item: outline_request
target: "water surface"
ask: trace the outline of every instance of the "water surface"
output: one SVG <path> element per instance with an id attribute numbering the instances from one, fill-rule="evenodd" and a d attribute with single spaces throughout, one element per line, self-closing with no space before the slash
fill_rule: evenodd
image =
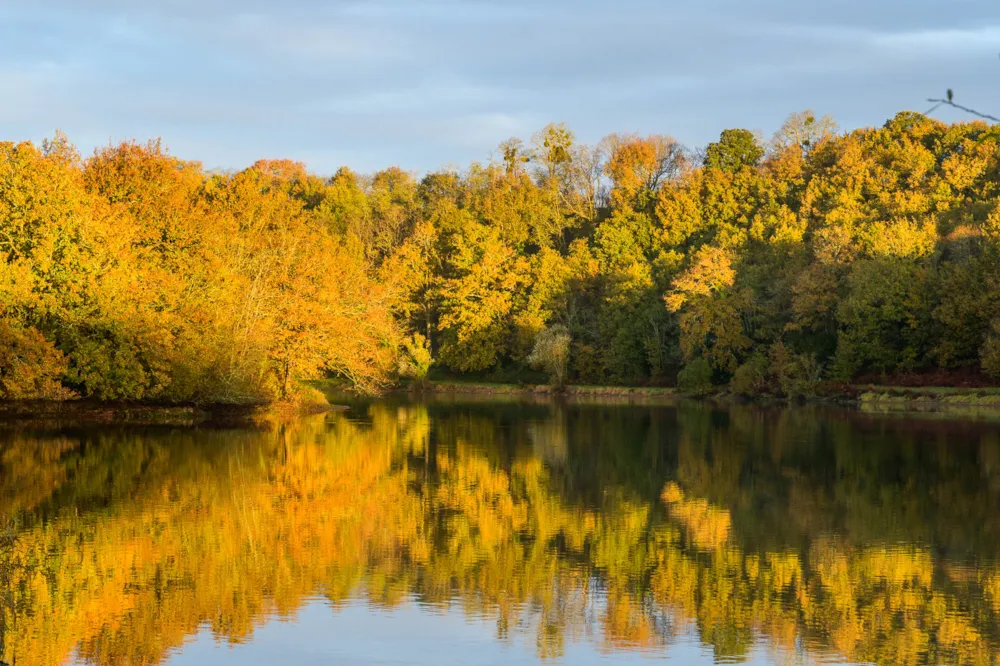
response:
<path id="1" fill-rule="evenodd" d="M 100 427 L 0 430 L 0 519 L 10 528 L 0 543 L 0 633 L 3 658 L 10 664 L 423 664 L 754 663 L 1000 664 L 1000 424 L 917 415 L 875 415 L 808 407 L 782 409 L 745 406 L 588 404 L 454 399 L 423 403 L 399 400 L 352 404 L 352 410 L 262 429 Z"/>

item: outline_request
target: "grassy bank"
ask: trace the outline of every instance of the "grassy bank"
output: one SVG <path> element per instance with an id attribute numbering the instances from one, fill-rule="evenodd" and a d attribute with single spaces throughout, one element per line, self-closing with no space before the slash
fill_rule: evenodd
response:
<path id="1" fill-rule="evenodd" d="M 957 388 L 932 386 L 924 387 L 870 385 L 824 385 L 821 394 L 802 399 L 807 402 L 831 402 L 856 405 L 865 411 L 959 409 L 1000 410 L 1000 387 Z M 740 399 L 784 402 L 785 399 L 771 396 L 741 397 L 723 391 L 703 396 L 689 396 L 675 388 L 663 387 L 592 386 L 584 385 L 558 388 L 546 385 L 483 382 L 479 381 L 444 380 L 402 384 L 396 391 L 415 394 L 502 396 L 626 397 L 631 398 L 697 398 L 717 400 Z"/>
<path id="2" fill-rule="evenodd" d="M 540 384 L 522 384 L 451 380 L 445 381 L 429 381 L 421 383 L 412 382 L 399 385 L 398 391 L 413 393 L 475 394 L 492 395 L 553 395 L 576 396 L 611 396 L 656 397 L 677 396 L 677 389 L 660 387 L 597 386 L 575 385 L 562 387 Z"/>
<path id="3" fill-rule="evenodd" d="M 865 387 L 855 387 L 860 391 L 857 400 L 863 409 L 874 410 L 907 409 L 944 409 L 953 408 L 1000 409 L 1000 387 L 961 388 L 947 387 L 907 387 L 870 385 Z"/>
<path id="4" fill-rule="evenodd" d="M 346 388 L 341 382 L 322 380 L 305 383 L 291 399 L 270 404 L 238 405 L 179 405 L 125 402 L 104 402 L 83 400 L 0 402 L 0 423 L 23 425 L 93 425 L 232 426 L 261 425 L 294 419 L 302 415 L 344 408 L 330 403 L 329 395 L 335 404 Z M 574 385 L 557 388 L 549 385 L 448 379 L 400 384 L 394 392 L 410 395 L 433 395 L 441 397 L 491 399 L 547 401 L 556 397 L 577 401 L 656 401 L 685 399 L 703 399 L 723 404 L 735 400 L 782 404 L 786 399 L 766 395 L 748 398 L 721 391 L 707 395 L 693 396 L 669 387 Z M 843 384 L 825 385 L 821 395 L 805 398 L 804 402 L 831 402 L 856 406 L 864 412 L 936 411 L 957 414 L 1000 414 L 1000 387 L 961 388 L 932 386 L 922 387 L 907 386 Z"/>

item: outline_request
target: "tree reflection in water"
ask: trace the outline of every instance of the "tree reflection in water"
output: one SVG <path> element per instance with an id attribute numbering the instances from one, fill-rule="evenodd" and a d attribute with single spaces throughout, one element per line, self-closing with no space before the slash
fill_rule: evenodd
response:
<path id="1" fill-rule="evenodd" d="M 607 651 L 644 650 L 669 653 L 671 642 L 692 632 L 723 661 L 738 661 L 760 644 L 782 655 L 882 663 L 999 663 L 1000 427 L 985 423 L 882 417 L 805 408 L 786 409 L 491 403 L 422 404 L 384 401 L 358 407 L 351 418 L 336 413 L 266 430 L 145 429 L 119 428 L 0 432 L 0 495 L 5 519 L 19 528 L 0 548 L 2 658 L 20 665 L 60 663 L 72 655 L 94 664 L 155 664 L 203 626 L 232 644 L 251 640 L 255 628 L 273 617 L 291 617 L 308 601 L 322 595 L 334 609 L 356 598 L 387 609 L 412 603 L 451 608 L 496 621 L 498 639 L 532 639 L 542 658 L 559 658 L 570 642 L 588 640 Z"/>

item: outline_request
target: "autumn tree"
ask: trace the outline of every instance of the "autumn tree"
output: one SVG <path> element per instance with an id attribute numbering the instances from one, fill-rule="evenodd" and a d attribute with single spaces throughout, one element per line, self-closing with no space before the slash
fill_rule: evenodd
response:
<path id="1" fill-rule="evenodd" d="M 570 353 L 571 337 L 567 328 L 561 324 L 544 329 L 538 336 L 528 361 L 532 366 L 548 373 L 552 382 L 555 386 L 560 387 L 565 383 Z"/>

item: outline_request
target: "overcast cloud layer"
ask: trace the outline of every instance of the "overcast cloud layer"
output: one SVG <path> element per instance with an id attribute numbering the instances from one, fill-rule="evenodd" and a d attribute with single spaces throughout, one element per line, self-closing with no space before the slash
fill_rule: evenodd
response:
<path id="1" fill-rule="evenodd" d="M 926 98 L 954 88 L 957 101 L 1000 115 L 1000 0 L 610 0 L 454 0 L 450 1 L 192 0 L 8 0 L 0 3 L 0 140 L 41 139 L 62 128 L 85 153 L 113 139 L 163 137 L 173 153 L 213 168 L 240 168 L 261 157 L 299 159 L 317 173 L 331 173 L 342 163 L 365 172 L 395 164 L 418 171 L 488 159 L 497 143 L 511 136 L 526 137 L 549 121 L 564 121 L 587 143 L 613 132 L 669 133 L 691 148 L 705 145 L 727 127 L 745 127 L 771 134 L 789 112 L 808 108 L 833 115 L 842 128 L 877 125 L 901 109 L 927 110 Z M 948 121 L 965 117 L 945 109 L 935 115 Z"/>

